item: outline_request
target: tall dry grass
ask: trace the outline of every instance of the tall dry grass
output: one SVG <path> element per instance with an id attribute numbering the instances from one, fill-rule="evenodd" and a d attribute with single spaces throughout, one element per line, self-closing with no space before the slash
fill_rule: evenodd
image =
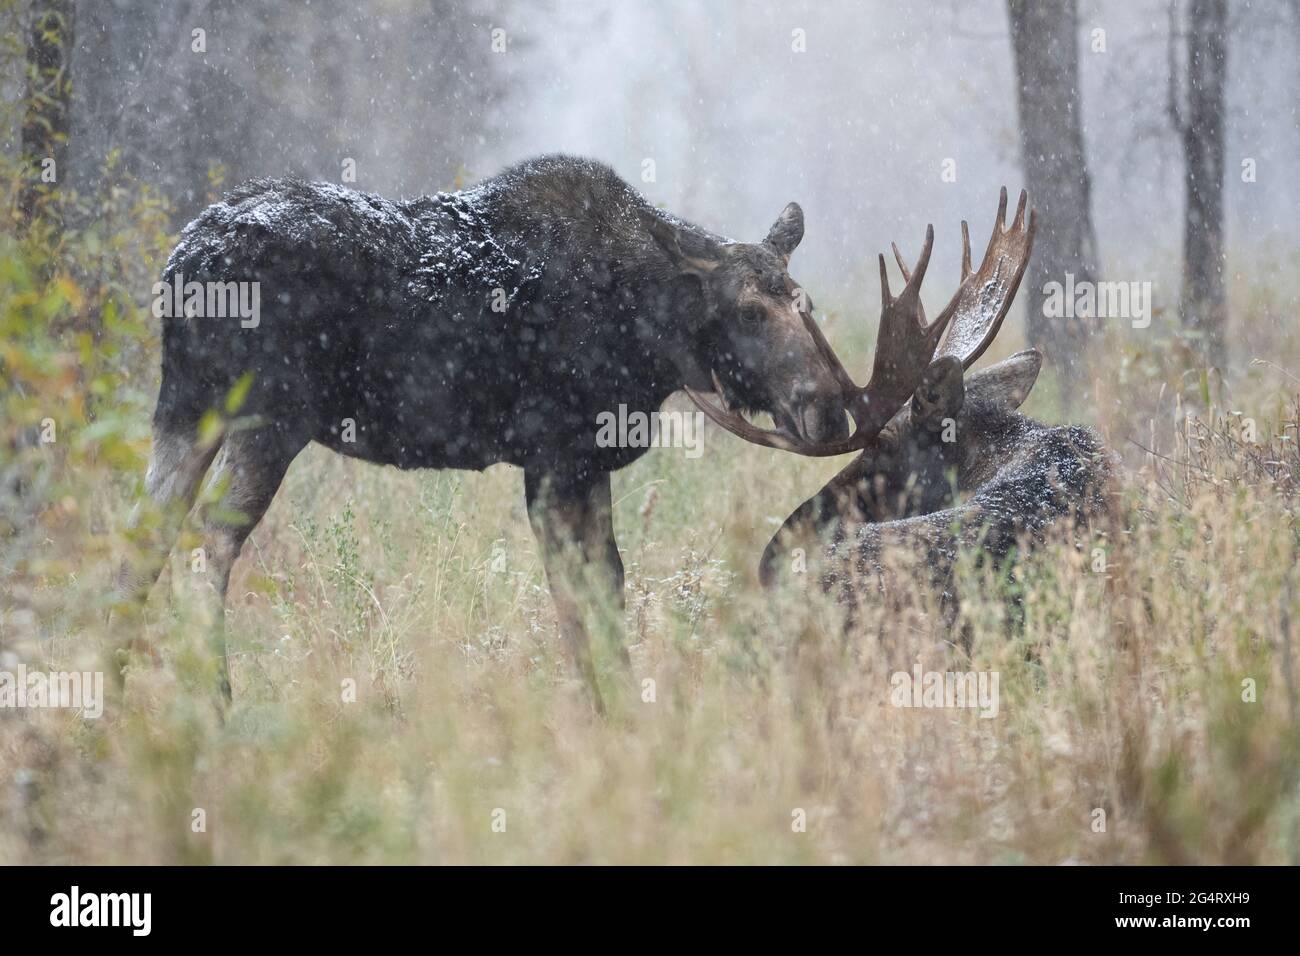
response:
<path id="1" fill-rule="evenodd" d="M 139 497 L 158 342 L 138 302 L 168 244 L 154 204 L 123 192 L 89 198 L 92 225 L 63 237 L 0 235 L 0 375 L 0 667 L 126 671 L 98 721 L 63 711 L 0 710 L 0 862 L 11 863 L 1159 863 L 1294 863 L 1300 855 L 1300 726 L 1296 718 L 1296 381 L 1300 356 L 1286 341 L 1266 351 L 1272 366 L 1242 366 L 1224 383 L 1191 371 L 1172 332 L 1110 338 L 1093 395 L 1076 397 L 1074 413 L 1095 422 L 1126 461 L 1114 523 L 1083 540 L 1054 544 L 1001 579 L 965 561 L 959 573 L 970 651 L 946 643 L 925 600 L 904 620 L 874 607 L 846 634 L 837 607 L 812 584 L 764 593 L 754 577 L 758 553 L 785 515 L 829 477 L 839 463 L 800 461 L 710 432 L 700 461 L 659 449 L 615 477 L 616 523 L 629 575 L 623 629 L 632 651 L 631 681 L 602 720 L 567 674 L 516 471 L 397 473 L 311 449 L 301 457 L 234 572 L 227 614 L 236 701 L 222 721 L 215 708 L 201 578 L 182 549 L 143 615 L 105 620 L 113 569 L 132 545 L 127 515 Z M 891 707 L 890 676 L 919 662 L 938 670 L 998 672 L 999 714 Z M 1270 294 L 1234 289 L 1235 321 L 1284 329 Z M 1029 406 L 1053 421 L 1065 415 L 1049 378 Z M 47 417 L 58 425 L 54 444 L 34 438 Z"/>
<path id="2" fill-rule="evenodd" d="M 100 721 L 50 711 L 0 713 L 0 753 L 6 799 L 0 821 L 0 860 L 20 862 L 1292 862 L 1297 855 L 1294 498 L 1232 449 L 1193 436 L 1148 467 L 1130 474 L 1119 531 L 1091 542 L 1105 558 L 1060 544 L 1017 570 L 1025 623 L 1007 627 L 1006 583 L 963 569 L 963 611 L 976 636 L 970 653 L 939 648 L 927 622 L 867 619 L 849 636 L 816 588 L 767 595 L 754 581 L 753 562 L 775 520 L 821 479 L 810 466 L 775 467 L 769 454 L 712 434 L 705 458 L 688 463 L 663 450 L 617 478 L 617 521 L 629 570 L 627 620 L 635 685 L 606 719 L 594 718 L 563 663 L 516 472 L 397 474 L 310 450 L 299 463 L 235 572 L 228 615 L 237 701 L 223 724 L 216 719 L 185 556 L 162 583 L 141 626 L 163 664 L 138 655 Z M 7 562 L 3 654 L 48 669 L 109 669 L 121 638 L 98 622 L 112 567 L 77 537 L 122 524 L 129 499 L 74 486 L 39 560 Z M 938 670 L 999 672 L 1000 714 L 988 720 L 967 711 L 892 708 L 889 675 L 920 660 Z M 52 553 L 85 554 L 46 574 Z M 1249 454 L 1274 462 L 1294 445 Z M 204 810 L 206 832 L 193 833 L 194 810 Z M 345 702 L 346 679 L 356 681 L 356 702 Z"/>

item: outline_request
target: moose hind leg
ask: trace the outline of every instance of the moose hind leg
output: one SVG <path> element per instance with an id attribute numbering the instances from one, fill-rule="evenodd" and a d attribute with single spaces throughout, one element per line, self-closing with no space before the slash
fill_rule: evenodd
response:
<path id="1" fill-rule="evenodd" d="M 146 489 L 157 509 L 156 524 L 141 528 L 144 509 L 138 505 L 131 516 L 130 525 L 139 532 L 138 546 L 119 568 L 116 585 L 119 602 L 136 602 L 143 604 L 166 563 L 186 517 L 196 498 L 200 484 L 218 450 L 219 442 L 200 443 L 194 427 L 167 428 L 156 424 L 146 477 Z"/>
<path id="2" fill-rule="evenodd" d="M 225 599 L 233 567 L 247 538 L 266 513 L 292 460 L 306 442 L 291 438 L 272 427 L 239 432 L 228 437 L 213 467 L 209 487 L 221 490 L 215 506 L 207 508 L 202 521 L 204 554 L 206 559 L 205 578 L 213 608 L 212 645 L 217 664 L 221 691 L 228 701 L 231 697 L 223 624 Z"/>

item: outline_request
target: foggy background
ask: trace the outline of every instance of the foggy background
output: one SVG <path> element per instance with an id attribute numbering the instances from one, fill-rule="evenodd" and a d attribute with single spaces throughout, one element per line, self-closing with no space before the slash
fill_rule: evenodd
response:
<path id="1" fill-rule="evenodd" d="M 243 0 L 100 0 L 77 3 L 69 182 L 81 189 L 93 187 L 109 151 L 120 150 L 120 170 L 154 183 L 174 202 L 179 226 L 217 195 L 212 176 L 227 189 L 250 177 L 292 175 L 339 182 L 344 158 L 356 160 L 356 188 L 398 197 L 457 187 L 534 154 L 562 151 L 605 160 L 656 203 L 723 235 L 756 242 L 789 199 L 804 206 L 808 231 L 791 269 L 823 305 L 875 307 L 874 255 L 893 240 L 914 257 L 928 220 L 936 224 L 936 282 L 926 283 L 929 296 L 945 298 L 956 283 L 960 218 L 969 218 L 978 256 L 994 214 L 998 188 L 1023 186 L 1008 13 L 1004 0 L 956 2 L 562 2 L 511 4 L 449 0 L 305 0 L 277 3 Z M 1167 113 L 1169 12 L 1165 0 L 1082 0 L 1078 20 L 1082 115 L 1101 278 L 1156 280 L 1156 309 L 1176 303 L 1182 223 L 1182 152 Z M 1300 5 L 1291 0 L 1229 3 L 1225 200 L 1229 282 L 1245 261 L 1263 274 L 1294 266 L 1300 193 L 1295 174 L 1300 148 Z M 1241 160 L 1256 161 L 1257 182 L 1241 182 Z M 206 53 L 191 51 L 195 28 L 206 32 Z M 1090 50 L 1095 29 L 1105 30 L 1105 53 Z M 956 182 L 940 178 L 946 159 L 955 161 Z"/>

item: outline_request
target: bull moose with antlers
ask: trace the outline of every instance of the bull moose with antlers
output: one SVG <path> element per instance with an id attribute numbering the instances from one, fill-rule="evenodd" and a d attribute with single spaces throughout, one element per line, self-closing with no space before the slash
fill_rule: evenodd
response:
<path id="1" fill-rule="evenodd" d="M 1023 191 L 1011 226 L 1006 225 L 1007 193 L 1003 188 L 994 230 L 978 270 L 972 270 L 968 226 L 962 221 L 963 249 L 960 286 L 934 323 L 927 323 L 919 296 L 934 241 L 931 227 L 915 269 L 909 270 L 896 246 L 892 248 L 906 286 L 898 297 L 891 295 L 884 256 L 880 257 L 882 311 L 871 380 L 861 389 L 851 381 L 810 319 L 809 330 L 835 371 L 857 429 L 847 438 L 819 444 L 758 428 L 725 406 L 719 409 L 696 391 L 691 396 L 715 422 L 750 442 L 815 456 L 861 451 L 855 460 L 787 519 L 765 550 L 760 567 L 761 581 L 771 585 L 790 550 L 816 537 L 825 543 L 821 576 L 825 587 L 839 586 L 844 597 L 856 601 L 856 583 L 878 571 L 881 552 L 888 543 L 919 546 L 939 585 L 945 583 L 961 545 L 1000 560 L 1021 542 L 1041 542 L 1049 527 L 1064 520 L 1092 521 L 1106 511 L 1109 466 L 1097 434 L 1078 426 L 1050 427 L 1017 413 L 1040 372 L 1042 356 L 1030 348 L 969 376 L 963 375 L 994 341 L 1029 262 L 1035 221 Z"/>

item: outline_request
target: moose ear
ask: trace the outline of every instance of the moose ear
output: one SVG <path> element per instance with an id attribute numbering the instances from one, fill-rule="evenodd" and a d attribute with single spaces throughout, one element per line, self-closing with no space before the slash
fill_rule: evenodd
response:
<path id="1" fill-rule="evenodd" d="M 720 251 L 716 245 L 705 238 L 686 231 L 652 211 L 644 211 L 641 218 L 658 247 L 665 252 L 676 267 L 685 274 L 706 275 L 717 268 L 721 259 Z"/>
<path id="2" fill-rule="evenodd" d="M 787 261 L 802 239 L 804 232 L 804 216 L 801 208 L 796 202 L 789 202 L 772 226 L 763 244 L 771 248 Z"/>
<path id="3" fill-rule="evenodd" d="M 987 368 L 972 374 L 966 379 L 966 393 L 969 400 L 993 404 L 1009 410 L 1015 410 L 1026 400 L 1041 370 L 1042 354 L 1034 349 L 1029 349 L 1015 354 Z"/>

